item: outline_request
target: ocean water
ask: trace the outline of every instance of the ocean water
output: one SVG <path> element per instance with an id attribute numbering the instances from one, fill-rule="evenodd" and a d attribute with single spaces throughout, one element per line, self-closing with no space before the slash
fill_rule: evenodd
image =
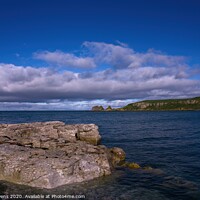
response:
<path id="1" fill-rule="evenodd" d="M 127 161 L 139 163 L 142 166 L 151 166 L 154 170 L 132 170 L 124 168 L 119 168 L 110 176 L 104 177 L 84 183 L 79 184 L 62 186 L 52 190 L 44 190 L 23 186 L 11 184 L 0 180 L 0 195 L 6 194 L 35 195 L 85 195 L 86 199 L 99 199 L 112 200 L 110 199 L 139 200 L 196 200 L 200 199 L 200 111 L 160 112 L 81 112 L 75 111 L 71 112 L 67 111 L 35 111 L 33 112 L 0 112 L 0 123 L 15 123 L 59 120 L 68 124 L 81 123 L 93 123 L 98 124 L 100 133 L 102 136 L 102 143 L 109 147 L 117 146 L 125 150 L 127 157 Z"/>

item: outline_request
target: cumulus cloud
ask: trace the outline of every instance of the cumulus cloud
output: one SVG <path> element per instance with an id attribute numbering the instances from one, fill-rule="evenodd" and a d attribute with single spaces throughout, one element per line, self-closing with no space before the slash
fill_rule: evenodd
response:
<path id="1" fill-rule="evenodd" d="M 104 63 L 109 65 L 115 68 L 130 68 L 146 66 L 155 66 L 153 67 L 160 66 L 175 67 L 185 65 L 185 62 L 186 58 L 182 56 L 171 56 L 167 55 L 155 50 L 151 49 L 144 53 L 139 53 L 130 48 L 126 45 L 118 42 L 120 44 L 118 45 L 111 44 L 96 42 L 88 42 L 88 41 L 83 43 L 83 45 L 88 51 L 91 56 L 92 56 L 96 63 Z"/>
<path id="2" fill-rule="evenodd" d="M 37 52 L 33 53 L 33 57 L 36 59 L 42 60 L 48 63 L 63 67 L 80 68 L 87 69 L 98 67 L 104 64 L 108 65 L 110 67 L 118 69 L 139 67 L 146 66 L 150 66 L 157 67 L 155 66 L 179 67 L 185 65 L 186 58 L 182 56 L 170 56 L 158 51 L 151 49 L 144 53 L 139 53 L 128 47 L 128 45 L 118 41 L 116 45 L 100 42 L 89 42 L 87 41 L 82 44 L 82 50 L 81 54 L 85 55 L 85 57 L 77 56 L 73 54 L 69 53 L 65 53 L 61 51 L 56 51 L 52 52 L 46 51 Z"/>
<path id="3" fill-rule="evenodd" d="M 200 96 L 200 83 L 199 79 L 193 79 L 194 73 L 193 69 L 186 63 L 186 58 L 179 56 L 172 56 L 151 50 L 144 53 L 138 53 L 124 45 L 116 45 L 103 43 L 89 42 L 85 42 L 83 45 L 87 50 L 88 55 L 84 58 L 90 58 L 94 66 L 98 67 L 98 70 L 84 70 L 76 74 L 72 69 L 59 71 L 60 69 L 44 67 L 38 68 L 31 66 L 17 66 L 13 64 L 0 63 L 0 103 L 0 109 L 12 108 L 16 105 L 18 108 L 31 109 L 82 109 L 88 109 L 95 104 L 110 105 L 115 107 L 122 106 L 135 100 L 148 99 L 173 98 L 180 98 Z M 81 59 L 76 56 L 72 56 L 68 61 L 64 60 L 63 62 L 67 62 L 72 58 Z M 108 64 L 107 68 L 101 68 L 101 64 Z M 67 57 L 64 53 L 58 52 L 62 55 Z M 43 57 L 50 53 L 46 52 Z M 75 68 L 75 65 L 70 66 Z"/>
<path id="4" fill-rule="evenodd" d="M 60 73 L 57 71 L 53 71 L 47 68 L 39 68 L 27 67 L 3 64 L 4 65 L 0 65 L 0 101 L 45 101 L 55 99 L 82 100 L 105 99 L 112 100 L 123 99 L 144 98 L 149 95 L 153 91 L 158 90 L 167 91 L 167 96 L 174 96 L 174 91 L 178 92 L 176 96 L 186 95 L 193 96 L 197 90 L 199 92 L 199 81 L 185 78 L 177 78 L 176 74 L 180 73 L 179 70 L 173 72 L 164 68 L 156 68 L 148 67 L 132 69 L 108 70 L 104 70 L 99 72 L 87 74 L 82 73 L 78 74 L 67 71 Z M 158 93 L 154 96 L 160 97 L 163 96 L 163 93 Z"/>
<path id="5" fill-rule="evenodd" d="M 93 68 L 96 66 L 92 58 L 88 57 L 80 57 L 73 55 L 75 54 L 66 53 L 59 51 L 52 52 L 46 51 L 42 51 L 40 52 L 35 52 L 33 55 L 34 58 L 41 60 L 43 60 L 49 63 L 57 65 L 63 67 L 81 68 Z"/>

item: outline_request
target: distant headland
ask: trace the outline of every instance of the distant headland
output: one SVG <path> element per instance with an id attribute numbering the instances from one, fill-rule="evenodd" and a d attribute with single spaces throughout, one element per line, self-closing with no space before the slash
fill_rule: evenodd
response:
<path id="1" fill-rule="evenodd" d="M 96 106 L 92 107 L 92 111 L 173 111 L 194 110 L 200 110 L 200 97 L 194 97 L 196 98 L 178 99 L 174 99 L 156 100 L 146 100 L 129 104 L 123 107 L 119 108 L 111 108 L 111 106 L 109 106 L 105 109 L 104 110 L 103 106 Z"/>

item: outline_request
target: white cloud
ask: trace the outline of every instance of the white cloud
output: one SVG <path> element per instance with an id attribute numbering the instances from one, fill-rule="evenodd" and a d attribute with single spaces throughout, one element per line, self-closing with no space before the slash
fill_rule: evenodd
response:
<path id="1" fill-rule="evenodd" d="M 48 51 L 35 52 L 32 56 L 36 59 L 42 60 L 55 65 L 65 67 L 88 69 L 98 67 L 102 64 L 106 64 L 110 67 L 118 69 L 139 67 L 150 66 L 156 67 L 157 66 L 177 67 L 186 66 L 185 62 L 186 58 L 182 56 L 171 56 L 167 55 L 155 50 L 151 49 L 144 53 L 139 53 L 130 48 L 125 44 L 121 42 L 117 41 L 117 45 L 100 42 L 89 42 L 87 41 L 82 44 L 83 49 L 82 50 L 82 54 L 86 55 L 85 57 L 77 56 L 73 54 L 69 53 L 65 53 L 61 51 L 50 52 Z"/>
<path id="2" fill-rule="evenodd" d="M 157 68 L 147 67 L 130 69 L 106 70 L 89 74 L 91 75 L 80 74 L 78 75 L 72 72 L 66 71 L 62 73 L 45 68 L 38 68 L 18 66 L 6 64 L 0 64 L 0 101 L 26 101 L 30 102 L 33 101 L 38 102 L 56 99 L 81 100 L 104 99 L 112 100 L 125 99 L 144 98 L 149 95 L 150 92 L 157 90 L 168 91 L 168 97 L 173 96 L 175 90 L 179 96 L 185 95 L 192 96 L 200 89 L 198 80 L 192 80 L 185 78 L 177 78 L 176 74 L 180 72 L 178 70 L 171 71 L 164 68 Z M 154 97 L 162 97 L 163 93 L 157 93 Z"/>
<path id="3" fill-rule="evenodd" d="M 78 57 L 73 54 L 61 52 L 61 51 L 50 52 L 48 51 L 44 51 L 40 52 L 37 52 L 33 54 L 33 57 L 36 59 L 43 60 L 49 63 L 57 65 L 63 67 L 80 68 L 95 68 L 96 66 L 92 58 L 88 57 Z"/>
<path id="4" fill-rule="evenodd" d="M 111 44 L 96 42 L 84 42 L 83 45 L 89 52 L 89 55 L 91 55 L 95 61 L 95 62 L 99 64 L 104 63 L 110 65 L 111 67 L 118 68 L 131 68 L 135 67 L 152 66 L 161 66 L 176 67 L 180 66 L 185 65 L 185 62 L 186 58 L 182 56 L 172 56 L 166 55 L 162 53 L 151 49 L 144 53 L 139 53 L 130 48 L 126 45 L 118 42 L 119 44 L 120 45 L 115 45 Z"/>
<path id="5" fill-rule="evenodd" d="M 133 61 L 132 56 L 134 55 L 134 51 L 131 49 L 120 45 L 116 45 L 104 43 L 96 42 L 84 42 L 83 45 L 89 52 L 89 55 L 91 55 L 95 61 L 95 62 L 99 64 L 103 63 L 108 64 L 113 67 L 120 68 L 124 68 L 129 66 Z"/>

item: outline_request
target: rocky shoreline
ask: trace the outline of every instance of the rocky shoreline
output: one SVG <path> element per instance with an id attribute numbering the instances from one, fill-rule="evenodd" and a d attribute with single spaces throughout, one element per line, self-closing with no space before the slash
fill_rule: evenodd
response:
<path id="1" fill-rule="evenodd" d="M 18 124 L 0 124 L 0 180 L 4 180 L 10 182 L 35 187 L 51 189 L 63 185 L 82 182 L 94 179 L 103 176 L 110 175 L 116 166 L 125 160 L 125 154 L 123 150 L 117 147 L 108 148 L 103 145 L 100 145 L 101 137 L 99 133 L 98 128 L 95 124 L 83 124 L 67 125 L 59 121 L 54 121 L 52 122 L 41 122 Z"/>

